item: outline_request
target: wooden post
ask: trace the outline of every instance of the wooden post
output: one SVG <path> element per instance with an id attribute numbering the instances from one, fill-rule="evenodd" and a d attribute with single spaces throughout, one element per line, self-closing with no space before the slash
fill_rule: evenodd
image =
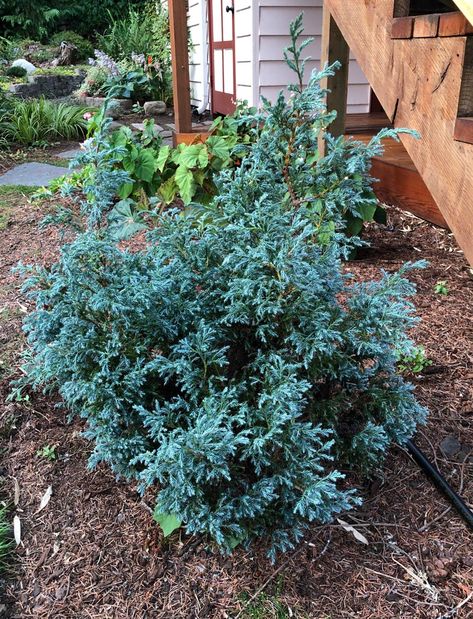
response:
<path id="1" fill-rule="evenodd" d="M 168 4 L 171 46 L 172 69 L 173 97 L 175 119 L 176 133 L 190 133 L 192 129 L 192 117 L 190 97 L 190 80 L 189 73 L 187 13 L 187 4 L 186 0 L 169 0 Z"/>
<path id="2" fill-rule="evenodd" d="M 327 95 L 327 110 L 337 110 L 337 117 L 333 123 L 329 126 L 329 132 L 333 135 L 337 137 L 344 134 L 345 128 L 348 87 L 349 59 L 349 47 L 329 10 L 324 5 L 323 14 L 322 47 L 321 60 L 321 68 L 327 63 L 330 65 L 337 61 L 341 62 L 341 68 L 337 70 L 335 75 L 324 80 L 322 86 L 330 91 Z M 322 153 L 324 150 L 324 141 L 321 140 L 320 146 Z"/>

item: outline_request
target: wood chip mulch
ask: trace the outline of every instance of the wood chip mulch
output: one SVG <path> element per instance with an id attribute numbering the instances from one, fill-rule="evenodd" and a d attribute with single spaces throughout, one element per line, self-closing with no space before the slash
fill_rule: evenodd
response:
<path id="1" fill-rule="evenodd" d="M 49 262 L 57 256 L 59 238 L 53 230 L 39 231 L 36 226 L 44 214 L 44 205 L 19 203 L 6 229 L 0 232 L 0 348 L 2 464 L 3 494 L 13 499 L 16 490 L 18 502 L 11 512 L 21 519 L 22 537 L 11 576 L 0 584 L 0 617 L 64 619 L 157 619 L 228 618 L 369 619 L 414 618 L 430 619 L 473 618 L 473 538 L 471 532 L 401 448 L 392 448 L 380 476 L 361 489 L 365 501 L 361 509 L 342 518 L 366 537 L 368 544 L 361 544 L 339 524 L 312 528 L 303 543 L 272 566 L 265 557 L 265 547 L 256 545 L 250 552 L 238 549 L 230 559 L 211 552 L 204 540 L 176 535 L 164 541 L 148 510 L 153 497 L 140 498 L 132 485 L 116 480 L 107 468 L 87 469 L 90 446 L 81 436 L 82 423 L 70 423 L 55 398 L 31 393 L 29 401 L 5 402 L 23 343 L 19 327 L 27 305 L 10 270 L 18 260 Z M 427 426 L 420 429 L 416 441 L 458 491 L 473 505 L 473 281 L 469 267 L 450 234 L 392 208 L 388 227 L 371 226 L 366 234 L 372 246 L 346 267 L 362 278 L 376 277 L 381 269 L 394 270 L 407 260 L 428 259 L 428 268 L 410 273 L 418 286 L 417 307 L 422 320 L 413 334 L 433 363 L 425 373 L 414 378 L 417 396 L 431 411 Z M 36 455 L 45 445 L 54 446 L 58 457 L 53 462 Z M 457 454 L 443 452 L 441 446 L 453 437 L 462 445 Z M 445 296 L 434 293 L 434 285 L 444 279 L 450 292 Z M 40 501 L 50 485 L 53 493 L 48 505 L 39 512 Z M 255 614 L 258 603 L 264 610 Z"/>

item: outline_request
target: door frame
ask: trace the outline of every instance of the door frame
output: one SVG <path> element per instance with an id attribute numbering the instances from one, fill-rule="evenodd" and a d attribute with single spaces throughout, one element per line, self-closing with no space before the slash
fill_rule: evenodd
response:
<path id="1" fill-rule="evenodd" d="M 235 7 L 232 13 L 232 35 L 231 48 L 227 45 L 223 46 L 223 42 L 215 42 L 213 34 L 213 6 L 214 2 L 222 2 L 222 17 L 224 8 L 222 0 L 208 0 L 208 5 L 209 11 L 208 15 L 209 25 L 209 51 L 211 102 L 211 109 L 212 113 L 229 114 L 233 113 L 236 107 L 236 56 L 235 15 Z M 219 49 L 231 49 L 233 57 L 233 93 L 231 94 L 215 90 L 215 78 L 214 51 Z M 222 57 L 222 70 L 224 73 L 225 67 L 224 62 Z M 234 5 L 234 0 L 227 0 L 228 4 Z M 222 20 L 222 37 L 223 35 L 223 18 Z M 225 83 L 223 73 L 223 84 Z"/>

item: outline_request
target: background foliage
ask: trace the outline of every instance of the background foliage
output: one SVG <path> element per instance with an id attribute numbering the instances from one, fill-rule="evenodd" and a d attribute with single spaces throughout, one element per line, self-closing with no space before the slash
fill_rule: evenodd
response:
<path id="1" fill-rule="evenodd" d="M 2 24 L 3 36 L 44 40 L 58 30 L 72 30 L 86 37 L 90 37 L 95 31 L 102 32 L 107 28 L 110 20 L 109 14 L 115 17 L 123 16 L 128 10 L 130 5 L 143 6 L 143 0 L 80 0 L 73 2 L 66 0 L 0 0 L 0 20 Z"/>

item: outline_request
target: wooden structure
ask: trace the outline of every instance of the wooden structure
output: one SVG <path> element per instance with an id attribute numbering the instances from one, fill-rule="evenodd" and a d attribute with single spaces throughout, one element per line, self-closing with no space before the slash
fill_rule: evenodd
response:
<path id="1" fill-rule="evenodd" d="M 444 13 L 416 16 L 410 14 L 410 2 L 406 0 L 378 0 L 374 3 L 363 0 L 326 0 L 325 5 L 357 59 L 394 127 L 407 127 L 417 130 L 422 137 L 418 140 L 410 136 L 402 136 L 402 143 L 469 261 L 473 263 L 473 131 L 473 40 L 469 19 L 473 16 L 473 2 L 456 2 L 465 12 Z"/>
<path id="2" fill-rule="evenodd" d="M 171 44 L 173 91 L 173 100 L 176 126 L 179 132 L 188 133 L 192 130 L 191 104 L 190 100 L 189 69 L 187 31 L 187 4 L 185 0 L 168 0 L 169 19 Z"/>
<path id="3" fill-rule="evenodd" d="M 421 133 L 420 140 L 403 134 L 401 146 L 389 142 L 385 157 L 375 159 L 373 173 L 382 181 L 376 186 L 379 197 L 389 203 L 397 204 L 437 224 L 450 227 L 469 261 L 473 263 L 473 30 L 473 2 L 466 0 L 454 0 L 461 11 L 445 10 L 431 15 L 410 10 L 416 0 L 358 0 L 325 0 L 324 37 L 321 48 L 324 60 L 342 59 L 344 68 L 326 85 L 332 90 L 328 104 L 338 110 L 340 120 L 334 129 L 336 133 L 356 134 L 361 139 L 368 139 L 376 127 L 368 130 L 373 118 L 367 116 L 356 125 L 350 115 L 344 120 L 347 105 L 347 67 L 353 54 L 387 115 L 381 118 L 396 127 L 408 127 Z M 190 84 L 186 72 L 182 41 L 174 34 L 172 40 L 175 95 L 179 94 L 176 118 L 177 131 L 189 133 L 190 117 L 189 94 Z M 184 12 L 185 0 L 169 0 L 172 27 L 186 31 Z M 307 3 L 320 4 L 321 0 L 298 0 Z M 451 3 L 450 0 L 438 0 L 436 4 Z M 278 0 L 280 6 L 285 0 Z"/>

